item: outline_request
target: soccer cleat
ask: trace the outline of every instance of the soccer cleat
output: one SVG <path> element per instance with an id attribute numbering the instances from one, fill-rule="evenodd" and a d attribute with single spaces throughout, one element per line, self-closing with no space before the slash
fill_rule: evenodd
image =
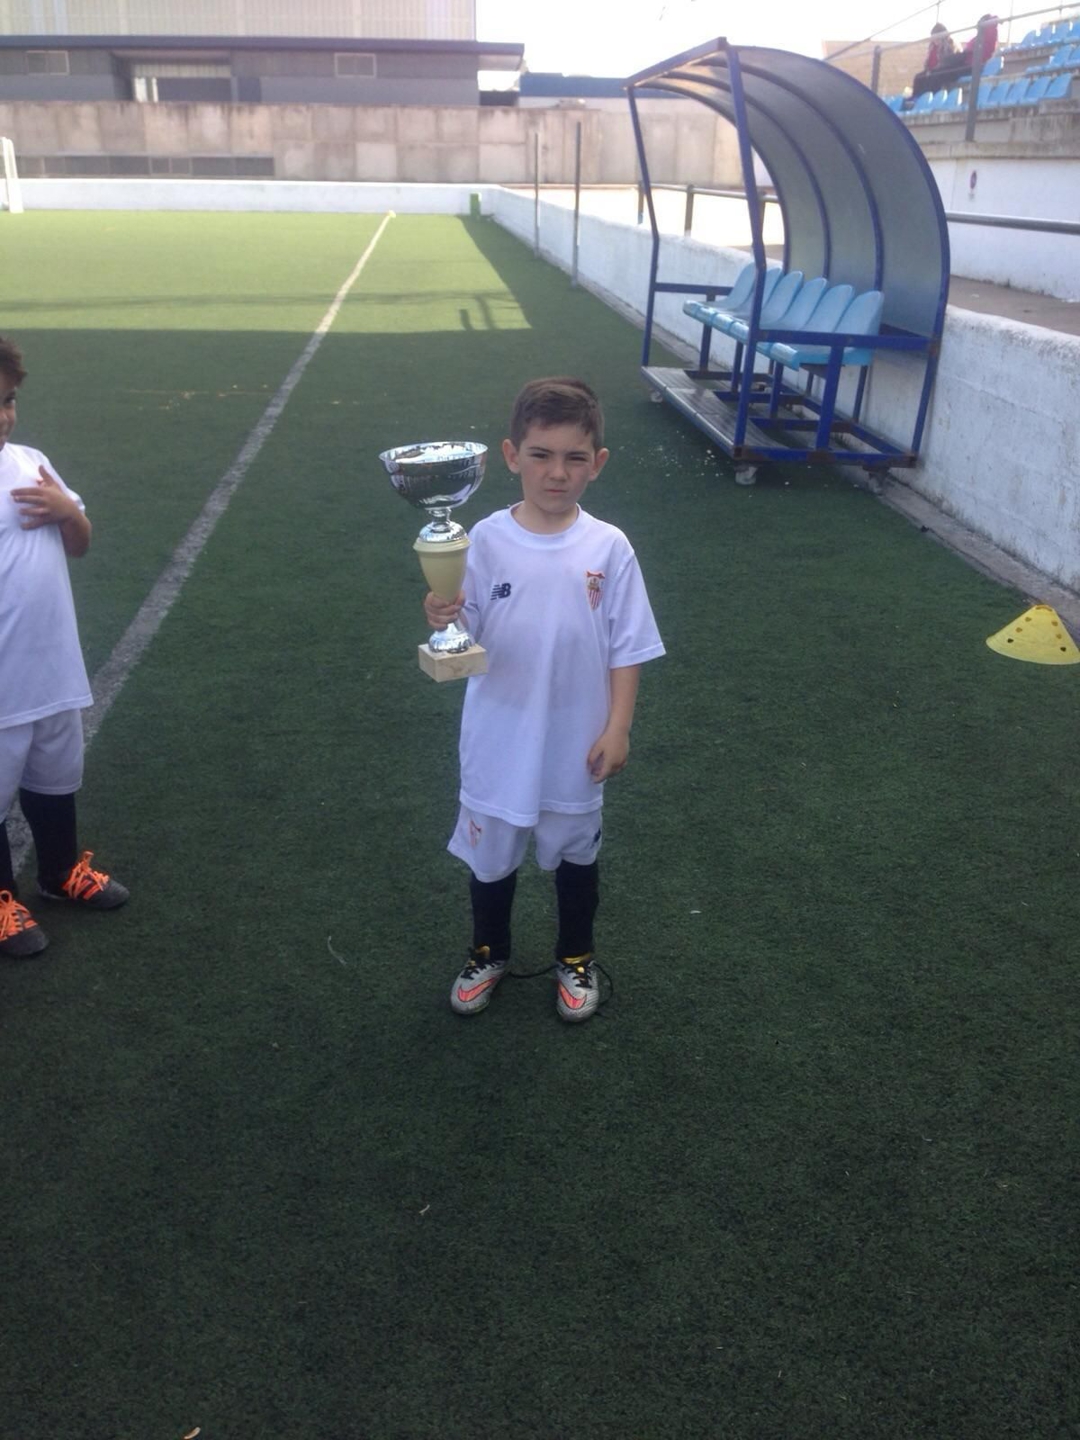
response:
<path id="1" fill-rule="evenodd" d="M 554 967 L 556 976 L 556 1011 L 561 1019 L 572 1022 L 580 1022 L 589 1019 L 597 1008 L 599 1001 L 599 989 L 595 972 L 594 956 L 590 954 L 558 961 Z"/>
<path id="2" fill-rule="evenodd" d="M 39 953 L 47 947 L 48 939 L 25 906 L 21 905 L 9 890 L 0 890 L 0 954 L 10 957 L 21 958 Z"/>
<path id="3" fill-rule="evenodd" d="M 452 1007 L 458 1014 L 476 1014 L 489 1004 L 494 989 L 506 973 L 508 961 L 491 961 L 489 946 L 483 946 L 469 951 L 469 961 L 453 983 L 450 999 Z"/>
<path id="4" fill-rule="evenodd" d="M 70 901 L 87 908 L 107 910 L 121 907 L 129 898 L 129 892 L 124 886 L 104 872 L 93 870 L 90 865 L 93 855 L 93 851 L 85 851 L 80 859 L 71 869 L 56 892 L 38 883 L 40 892 L 46 899 Z"/>

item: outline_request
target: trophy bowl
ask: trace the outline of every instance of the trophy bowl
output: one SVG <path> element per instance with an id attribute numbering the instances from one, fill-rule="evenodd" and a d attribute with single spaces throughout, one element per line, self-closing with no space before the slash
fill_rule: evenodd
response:
<path id="1" fill-rule="evenodd" d="M 450 511 L 465 502 L 482 482 L 488 447 L 475 441 L 428 441 L 395 447 L 379 454 L 397 493 L 430 517 L 413 544 L 431 592 L 449 604 L 458 596 L 463 582 L 469 540 L 463 527 L 450 519 Z M 426 645 L 419 646 L 420 668 L 437 680 L 459 678 L 486 670 L 486 655 L 459 622 L 451 622 L 444 630 L 433 632 Z"/>
<path id="2" fill-rule="evenodd" d="M 409 503 L 433 517 L 433 525 L 423 527 L 441 535 L 462 529 L 449 519 L 450 510 L 464 503 L 475 491 L 483 479 L 488 448 L 479 442 L 463 441 L 435 441 L 399 446 L 380 453 L 380 458 L 389 474 L 394 487 Z"/>

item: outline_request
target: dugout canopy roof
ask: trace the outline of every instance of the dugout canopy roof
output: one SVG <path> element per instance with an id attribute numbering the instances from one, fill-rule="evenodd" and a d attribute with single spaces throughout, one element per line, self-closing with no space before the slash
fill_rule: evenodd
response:
<path id="1" fill-rule="evenodd" d="M 740 134 L 746 190 L 752 195 L 755 188 L 745 140 L 768 169 L 784 219 L 787 268 L 884 293 L 884 323 L 925 336 L 941 335 L 949 278 L 948 231 L 938 188 L 924 156 L 901 120 L 865 85 L 822 61 L 780 50 L 735 46 L 720 38 L 636 74 L 626 82 L 632 98 L 639 87 L 695 99 L 732 122 Z"/>

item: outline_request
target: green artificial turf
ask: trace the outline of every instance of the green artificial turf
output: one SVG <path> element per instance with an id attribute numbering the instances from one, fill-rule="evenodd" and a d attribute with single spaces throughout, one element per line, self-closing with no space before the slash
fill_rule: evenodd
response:
<path id="1" fill-rule="evenodd" d="M 1077 771 L 1070 757 L 1080 670 L 1015 663 L 984 646 L 1027 602 L 983 578 L 834 471 L 780 466 L 744 490 L 705 439 L 640 386 L 638 332 L 487 220 L 400 216 L 391 224 L 151 646 L 91 746 L 81 810 L 84 839 L 134 892 L 116 915 L 42 914 L 53 948 L 0 974 L 6 1154 L 0 1432 L 16 1439 L 174 1440 L 198 1424 L 204 1440 L 564 1440 L 785 1440 L 1067 1436 L 1076 1422 Z M 599 941 L 617 993 L 589 1026 L 559 1026 L 549 980 L 505 983 L 487 1013 L 465 1022 L 446 1003 L 469 936 L 462 868 L 443 851 L 455 811 L 458 686 L 434 686 L 416 670 L 423 586 L 410 545 L 423 518 L 395 495 L 376 457 L 387 445 L 453 436 L 488 442 L 492 462 L 465 522 L 515 498 L 497 452 L 515 390 L 530 375 L 572 372 L 604 397 L 612 456 L 588 506 L 626 529 L 640 555 L 669 655 L 645 668 L 630 768 L 608 787 Z M 379 217 L 32 215 L 4 235 L 20 284 L 0 311 L 0 331 L 22 339 L 31 373 L 17 437 L 45 449 L 86 500 L 98 531 L 75 573 L 88 660 L 99 667 L 374 233 Z M 519 887 L 514 950 L 523 970 L 547 964 L 554 933 L 550 881 L 527 867 Z"/>

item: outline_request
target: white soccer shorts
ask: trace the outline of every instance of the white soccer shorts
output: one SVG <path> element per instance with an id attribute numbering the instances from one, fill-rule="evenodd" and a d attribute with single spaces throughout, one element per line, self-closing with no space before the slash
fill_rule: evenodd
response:
<path id="1" fill-rule="evenodd" d="M 84 746 L 82 714 L 80 710 L 68 710 L 24 724 L 0 728 L 0 820 L 5 819 L 20 787 L 44 794 L 69 794 L 78 791 L 82 783 Z"/>
<path id="2" fill-rule="evenodd" d="M 447 848 L 449 852 L 466 863 L 479 881 L 489 883 L 502 879 L 520 867 L 526 855 L 530 837 L 534 838 L 537 864 L 543 871 L 554 871 L 563 860 L 580 865 L 592 864 L 599 852 L 602 835 L 601 809 L 573 815 L 543 810 L 535 827 L 517 827 L 499 818 L 480 814 L 461 805 L 456 826 Z"/>

